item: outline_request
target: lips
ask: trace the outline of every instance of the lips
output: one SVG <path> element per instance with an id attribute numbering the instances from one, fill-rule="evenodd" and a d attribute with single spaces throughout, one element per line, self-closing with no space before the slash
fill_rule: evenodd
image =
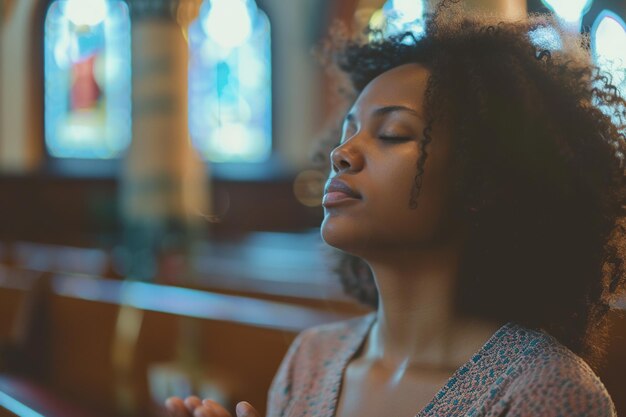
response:
<path id="1" fill-rule="evenodd" d="M 325 207 L 331 206 L 346 201 L 361 199 L 361 195 L 355 191 L 345 182 L 335 178 L 327 182 L 324 192 L 324 196 L 322 204 Z"/>

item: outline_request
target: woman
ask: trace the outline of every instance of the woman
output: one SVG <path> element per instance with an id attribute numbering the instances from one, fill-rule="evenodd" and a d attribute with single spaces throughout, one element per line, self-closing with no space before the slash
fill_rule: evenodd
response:
<path id="1" fill-rule="evenodd" d="M 445 0 L 427 23 L 425 35 L 419 38 L 410 33 L 385 39 L 371 35 L 367 41 L 342 39 L 331 48 L 335 64 L 348 75 L 357 97 L 344 121 L 341 139 L 330 155 L 331 171 L 323 202 L 325 216 L 320 230 L 324 241 L 342 252 L 342 280 L 349 292 L 376 309 L 366 316 L 305 330 L 293 342 L 271 385 L 266 416 L 364 417 L 399 416 L 616 416 L 615 406 L 597 374 L 606 344 L 608 309 L 625 285 L 624 216 L 626 197 L 624 168 L 626 103 L 609 81 L 590 61 L 579 40 L 561 32 L 557 50 L 542 49 L 538 33 L 556 24 L 546 17 L 532 16 L 526 23 L 493 22 L 487 17 L 467 19 Z M 167 404 L 173 416 L 231 416 L 226 410 L 212 400 L 170 398 Z M 261 416 L 249 403 L 239 402 L 236 416 Z"/>

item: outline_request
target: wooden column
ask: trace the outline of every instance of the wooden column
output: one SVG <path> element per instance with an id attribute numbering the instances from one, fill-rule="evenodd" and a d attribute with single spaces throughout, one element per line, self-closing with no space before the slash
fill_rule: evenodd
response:
<path id="1" fill-rule="evenodd" d="M 132 89 L 133 133 L 132 143 L 124 162 L 121 181 L 121 211 L 126 227 L 129 272 L 130 278 L 154 280 L 160 272 L 156 264 L 156 258 L 162 250 L 183 250 L 196 233 L 201 233 L 206 221 L 204 217 L 209 211 L 209 186 L 206 166 L 201 160 L 191 143 L 188 130 L 187 87 L 188 46 L 183 34 L 183 30 L 176 20 L 179 8 L 194 0 L 130 0 L 132 23 L 132 57 L 133 85 Z"/>
<path id="2" fill-rule="evenodd" d="M 190 260 L 193 243 L 203 232 L 209 208 L 207 168 L 192 145 L 188 130 L 188 45 L 184 36 L 184 29 L 179 23 L 180 12 L 186 13 L 190 4 L 198 0 L 131 0 L 133 89 L 132 94 L 133 118 L 133 140 L 124 164 L 121 181 L 121 210 L 125 227 L 125 260 L 127 278 L 170 283 L 182 282 L 190 278 Z M 118 404 L 132 416 L 136 406 L 133 394 L 130 390 L 130 366 L 136 347 L 135 343 L 142 325 L 143 315 L 135 309 L 121 309 L 115 338 L 118 382 Z M 200 330 L 196 321 L 186 318 L 180 320 L 177 338 L 178 357 L 173 367 L 190 380 L 189 385 L 194 386 L 201 368 L 199 346 Z M 123 324 L 130 318 L 135 324 L 130 332 L 125 332 Z M 169 264 L 176 264 L 172 271 L 165 270 Z M 168 384 L 172 381 L 164 380 L 158 382 Z"/>
<path id="3" fill-rule="evenodd" d="M 527 0 L 463 0 L 462 3 L 464 8 L 470 13 L 473 11 L 484 13 L 496 14 L 507 20 L 522 20 L 526 18 L 527 14 Z M 440 1 L 441 0 L 426 0 L 428 5 L 429 10 L 433 10 Z"/>
<path id="4" fill-rule="evenodd" d="M 2 0 L 0 32 L 0 171 L 21 173 L 31 171 L 39 165 L 43 156 L 42 138 L 37 137 L 37 128 L 41 123 L 39 109 L 33 99 L 33 83 L 36 78 L 33 63 L 32 47 L 35 43 L 33 37 L 37 32 L 32 26 L 38 2 L 37 0 Z"/>

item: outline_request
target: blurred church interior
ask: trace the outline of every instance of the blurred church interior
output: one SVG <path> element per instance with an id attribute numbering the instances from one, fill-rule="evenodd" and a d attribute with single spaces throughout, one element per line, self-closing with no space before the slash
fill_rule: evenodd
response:
<path id="1" fill-rule="evenodd" d="M 353 317 L 369 311 L 345 296 L 331 266 L 334 254 L 319 237 L 322 189 L 328 172 L 327 161 L 319 156 L 320 144 L 329 139 L 341 108 L 332 79 L 314 53 L 336 21 L 355 31 L 370 23 L 387 31 L 418 30 L 424 14 L 437 0 L 0 0 L 0 416 L 164 416 L 163 401 L 169 396 L 195 393 L 231 405 L 244 398 L 264 411 L 268 386 L 295 334 L 309 326 Z M 626 61 L 626 0 L 465 0 L 473 7 L 497 11 L 509 19 L 523 18 L 529 11 L 555 13 L 570 30 L 589 32 L 598 62 Z M 609 363 L 601 376 L 621 415 L 626 415 L 626 300 L 613 308 Z M 625 76 L 616 69 L 615 78 L 626 93 Z M 541 34 L 541 41 L 550 42 L 550 34 Z"/>

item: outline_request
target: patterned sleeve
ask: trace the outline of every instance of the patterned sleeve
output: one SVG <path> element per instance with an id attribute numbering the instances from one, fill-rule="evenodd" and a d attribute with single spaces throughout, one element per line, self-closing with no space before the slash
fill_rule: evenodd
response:
<path id="1" fill-rule="evenodd" d="M 586 366 L 582 367 L 573 365 L 567 366 L 553 366 L 556 364 L 536 363 L 533 371 L 522 377 L 514 390 L 507 412 L 501 417 L 525 417 L 534 416 L 557 417 L 575 417 L 579 416 L 592 417 L 617 417 L 616 408 L 608 392 L 598 377 Z"/>
<path id="2" fill-rule="evenodd" d="M 266 417 L 282 417 L 291 399 L 291 394 L 293 379 L 294 368 L 302 342 L 305 336 L 306 330 L 298 334 L 290 346 L 277 371 L 270 386 L 268 393 Z"/>

